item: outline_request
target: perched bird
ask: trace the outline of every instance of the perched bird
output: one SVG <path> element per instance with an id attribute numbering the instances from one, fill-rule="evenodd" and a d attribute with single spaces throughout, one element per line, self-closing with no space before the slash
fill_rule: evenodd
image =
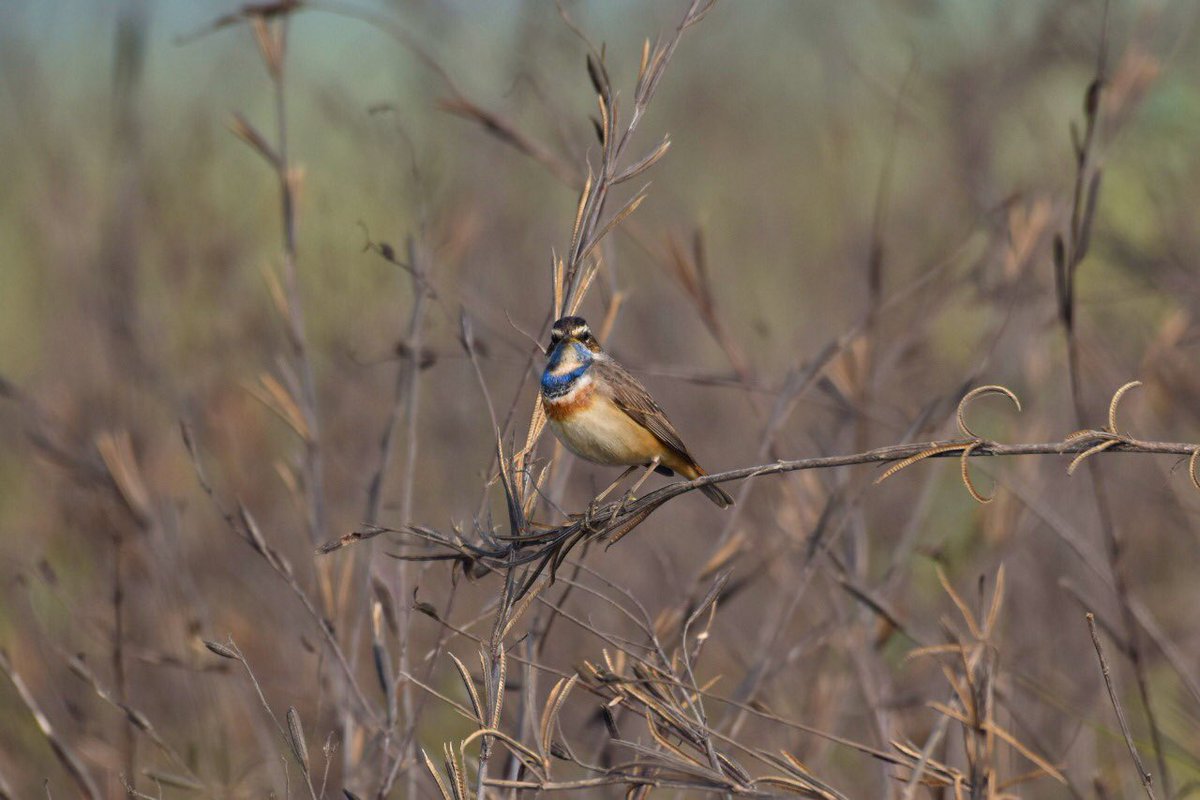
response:
<path id="1" fill-rule="evenodd" d="M 637 379 L 603 350 L 584 319 L 570 315 L 555 322 L 552 330 L 548 360 L 541 379 L 541 400 L 552 430 L 567 448 L 584 459 L 604 465 L 629 467 L 623 475 L 601 495 L 606 494 L 634 469 L 641 466 L 669 475 L 676 473 L 690 480 L 706 474 L 689 452 L 664 412 Z M 733 498 L 714 483 L 700 488 L 712 502 L 723 508 L 733 504 Z"/>

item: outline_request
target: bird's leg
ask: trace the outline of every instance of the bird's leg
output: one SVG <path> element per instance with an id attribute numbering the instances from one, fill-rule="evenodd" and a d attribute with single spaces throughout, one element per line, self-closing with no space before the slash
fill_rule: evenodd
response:
<path id="1" fill-rule="evenodd" d="M 638 468 L 638 465 L 631 465 L 622 474 L 593 499 L 592 503 L 599 505 L 604 499 L 610 493 L 634 471 Z"/>
<path id="2" fill-rule="evenodd" d="M 638 465 L 632 465 L 622 472 L 620 476 L 601 492 L 590 501 L 583 517 L 584 527 L 591 528 L 591 522 L 602 501 L 622 482 L 634 471 L 636 470 Z"/>
<path id="3" fill-rule="evenodd" d="M 612 513 L 610 517 L 610 523 L 615 520 L 622 511 L 627 503 L 636 499 L 635 494 L 659 465 L 661 460 L 659 456 L 655 456 L 647 466 L 646 470 L 629 491 L 624 496 Z"/>

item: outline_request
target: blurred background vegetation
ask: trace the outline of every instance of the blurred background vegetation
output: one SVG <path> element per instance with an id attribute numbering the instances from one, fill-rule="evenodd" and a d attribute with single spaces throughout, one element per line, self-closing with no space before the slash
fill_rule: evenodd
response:
<path id="1" fill-rule="evenodd" d="M 233 635 L 275 708 L 299 707 L 317 749 L 329 731 L 339 743 L 330 784 L 373 797 L 369 739 L 344 735 L 320 634 L 284 582 L 230 532 L 201 490 L 178 429 L 187 420 L 219 496 L 245 504 L 328 616 L 373 698 L 364 574 L 390 548 L 380 540 L 316 564 L 296 483 L 304 448 L 261 398 L 262 376 L 286 374 L 287 330 L 271 299 L 282 258 L 279 189 L 264 161 L 228 130 L 235 111 L 274 141 L 274 96 L 248 24 L 208 27 L 236 4 L 179 0 L 0 3 L 0 616 L 0 643 L 63 741 L 79 754 L 107 797 L 123 794 L 118 775 L 133 763 L 142 792 L 159 792 L 141 772 L 163 759 L 66 666 L 78 653 L 106 686 L 117 684 L 219 797 L 283 792 L 278 739 L 246 683 L 200 643 Z M 970 384 L 1003 383 L 1022 396 L 1023 414 L 986 400 L 972 410 L 976 428 L 1000 441 L 1057 441 L 1075 428 L 1054 287 L 1052 238 L 1068 226 L 1075 169 L 1070 136 L 1100 51 L 1105 9 L 1099 1 L 724 2 L 683 39 L 637 136 L 639 153 L 671 134 L 670 152 L 647 176 L 650 197 L 605 248 L 605 266 L 583 313 L 597 322 L 621 299 L 607 347 L 644 378 L 709 470 L 953 435 L 953 406 Z M 387 242 L 404 261 L 409 238 L 425 249 L 436 298 L 423 325 L 415 474 L 399 460 L 385 476 L 381 522 L 469 530 L 489 520 L 481 497 L 496 446 L 478 382 L 459 342 L 459 313 L 471 317 L 487 384 L 502 413 L 515 401 L 518 444 L 534 398 L 526 363 L 551 307 L 550 254 L 567 248 L 585 159 L 597 157 L 584 46 L 549 0 L 369 2 L 316 3 L 291 17 L 286 58 L 288 150 L 297 173 L 298 270 L 317 393 L 330 540 L 360 525 L 397 374 L 409 357 L 410 276 L 366 245 Z M 703 669 L 719 693 L 886 751 L 889 738 L 924 743 L 948 688 L 934 661 L 904 659 L 913 644 L 842 590 L 849 575 L 936 641 L 953 607 L 933 573 L 937 563 L 965 595 L 1004 564 L 1009 588 L 998 646 L 1008 726 L 1070 776 L 1072 796 L 1132 796 L 1139 788 L 1099 675 L 1083 612 L 1109 620 L 1115 675 L 1150 771 L 1159 772 L 1125 649 L 1140 647 L 1175 796 L 1200 779 L 1200 705 L 1177 666 L 1200 679 L 1199 498 L 1172 457 L 1112 456 L 1104 465 L 1129 593 L 1175 651 L 1175 666 L 1144 630 L 1132 645 L 1110 577 L 1088 568 L 1070 536 L 1106 565 L 1091 483 L 1056 457 L 981 463 L 976 481 L 996 484 L 997 502 L 976 506 L 947 462 L 918 464 L 875 489 L 871 470 L 764 478 L 737 510 L 733 592 L 716 615 Z M 1111 392 L 1130 379 L 1146 384 L 1122 403 L 1121 424 L 1143 439 L 1200 440 L 1200 271 L 1200 62 L 1194 2 L 1113 2 L 1096 157 L 1103 174 L 1090 252 L 1078 271 L 1076 319 L 1087 424 L 1101 426 Z M 694 494 L 655 515 L 632 536 L 586 562 L 659 614 L 689 592 L 728 520 Z M 563 6 L 605 53 L 615 84 L 630 98 L 644 37 L 674 30 L 678 2 L 567 2 Z M 15 798 L 76 791 L 16 692 L 0 681 L 0 785 Z M 788 750 L 853 798 L 900 792 L 885 767 L 856 751 L 759 720 L 738 733 L 759 746 Z M 448 567 L 416 568 L 398 605 L 413 654 L 431 647 L 442 626 L 408 610 L 415 598 L 442 608 L 451 592 Z M 773 402 L 792 375 L 874 311 L 784 417 L 766 460 L 759 452 Z M 545 146 L 568 180 L 447 107 L 456 91 Z M 701 240 L 723 338 L 714 337 L 672 263 Z M 542 657 L 562 670 L 598 657 L 602 643 L 565 624 Z M 611 472 L 579 463 L 561 487 L 565 508 L 580 509 Z M 465 728 L 434 701 L 417 733 L 431 753 Z M 458 587 L 453 622 L 474 620 L 494 589 L 487 581 Z M 809 575 L 811 535 L 829 524 L 842 533 Z M 1066 797 L 1064 786 L 1046 778 L 1014 789 L 1027 797 Z M 455 673 L 442 662 L 433 682 L 461 700 Z M 568 599 L 582 618 L 607 619 L 586 595 Z M 581 694 L 578 730 L 603 739 Z M 852 497 L 828 521 L 829 498 Z M 1011 775 L 1033 767 L 1010 753 Z"/>

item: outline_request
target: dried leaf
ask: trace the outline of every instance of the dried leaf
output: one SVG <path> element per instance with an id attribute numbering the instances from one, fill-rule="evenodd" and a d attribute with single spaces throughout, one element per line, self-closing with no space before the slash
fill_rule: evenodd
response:
<path id="1" fill-rule="evenodd" d="M 641 174 L 656 164 L 667 152 L 671 143 L 668 135 L 665 135 L 661 143 L 647 155 L 627 168 L 612 179 L 612 184 L 615 185 L 631 179 Z"/>
<path id="2" fill-rule="evenodd" d="M 278 80 L 281 74 L 284 42 L 282 32 L 278 37 L 272 34 L 264 16 L 260 14 L 255 14 L 250 19 L 251 27 L 265 65 L 274 79 Z"/>
<path id="3" fill-rule="evenodd" d="M 1063 785 L 1067 785 L 1067 781 L 1060 771 L 1023 744 L 1012 734 L 1005 729 L 992 722 L 988 722 L 987 727 L 989 731 L 1004 741 L 1026 758 Z"/>
<path id="4" fill-rule="evenodd" d="M 231 132 L 258 153 L 275 168 L 280 167 L 281 161 L 278 155 L 264 137 L 240 114 L 234 113 L 229 124 Z"/>
<path id="5" fill-rule="evenodd" d="M 421 747 L 420 751 L 426 767 L 429 772 L 434 779 L 442 796 L 443 800 L 455 800 L 448 788 L 441 774 L 427 754 L 425 750 Z"/>
<path id="6" fill-rule="evenodd" d="M 576 255 L 580 246 L 580 239 L 582 235 L 582 225 L 585 211 L 591 198 L 591 192 L 594 180 L 594 176 L 589 165 L 588 172 L 579 200 L 572 232 L 572 238 L 569 253 L 569 259 L 572 266 L 578 263 L 579 259 Z"/>
<path id="7" fill-rule="evenodd" d="M 984 632 L 986 636 L 990 636 L 991 631 L 993 630 L 998 619 L 1004 601 L 1006 572 L 1003 564 L 1001 564 L 997 572 L 993 592 L 992 602 L 987 614 L 984 624 Z"/>
<path id="8" fill-rule="evenodd" d="M 586 57 L 586 63 L 587 71 L 593 87 L 597 94 L 604 96 L 608 95 L 610 91 L 610 86 L 606 70 L 601 62 L 590 52 Z"/>
<path id="9" fill-rule="evenodd" d="M 982 633 L 979 629 L 970 608 L 953 587 L 940 565 L 935 565 L 936 574 L 943 588 L 953 601 L 967 625 L 972 637 L 980 641 L 984 638 Z"/>
<path id="10" fill-rule="evenodd" d="M 535 587 L 524 596 L 511 612 L 508 620 L 500 636 L 501 641 L 507 637 L 515 625 L 547 584 L 542 582 Z"/>
<path id="11" fill-rule="evenodd" d="M 544 754 L 551 746 L 551 733 L 555 721 L 567 696 L 577 681 L 579 676 L 576 674 L 567 679 L 558 680 L 549 695 L 545 704 L 541 721 L 541 744 Z"/>
<path id="12" fill-rule="evenodd" d="M 459 673 L 461 679 L 467 690 L 469 699 L 471 703 L 472 711 L 481 726 L 486 724 L 484 719 L 483 708 L 475 686 L 473 680 L 464 664 L 452 652 L 449 655 Z"/>
<path id="13" fill-rule="evenodd" d="M 504 646 L 502 642 L 498 646 L 497 664 L 498 668 L 496 683 L 494 688 L 493 703 L 491 718 L 491 727 L 499 728 L 505 693 L 507 666 L 507 660 Z"/>
<path id="14" fill-rule="evenodd" d="M 96 440 L 96 446 L 110 476 L 127 508 L 141 526 L 146 527 L 150 525 L 153 518 L 153 510 L 150 491 L 147 487 L 133 451 L 132 440 L 127 430 L 115 433 L 107 432 L 99 435 Z"/>
<path id="15" fill-rule="evenodd" d="M 593 237 L 579 258 L 581 262 L 587 257 L 600 241 L 627 217 L 634 213 L 647 196 L 644 188 L 621 208 L 608 222 L 600 232 Z"/>
<path id="16" fill-rule="evenodd" d="M 449 743 L 444 743 L 444 762 L 453 787 L 456 800 L 465 800 L 467 793 L 465 778 L 465 772 Z"/>
<path id="17" fill-rule="evenodd" d="M 259 376 L 260 386 L 248 385 L 247 388 L 250 393 L 287 424 L 302 439 L 306 442 L 310 441 L 310 430 L 303 412 L 289 391 L 272 374 L 264 373 Z"/>

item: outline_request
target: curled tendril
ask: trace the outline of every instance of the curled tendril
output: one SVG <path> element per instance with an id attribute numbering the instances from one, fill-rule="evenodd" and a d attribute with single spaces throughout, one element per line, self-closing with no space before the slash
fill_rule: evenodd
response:
<path id="1" fill-rule="evenodd" d="M 949 444 L 927 449 L 897 462 L 876 479 L 874 483 L 878 485 L 899 471 L 921 460 L 944 453 L 962 450 L 969 445 L 965 444 Z"/>
<path id="2" fill-rule="evenodd" d="M 1128 391 L 1142 385 L 1141 381 L 1134 380 L 1126 383 L 1116 390 L 1109 405 L 1107 426 L 1100 430 L 1087 429 L 1074 432 L 1065 437 L 1064 444 L 1077 439 L 1086 438 L 1096 439 L 1097 443 L 1085 449 L 1074 458 L 1068 467 L 1068 475 L 1072 475 L 1085 460 L 1118 444 L 1128 442 L 1129 437 L 1119 432 L 1117 424 L 1117 411 L 1121 400 Z M 1192 472 L 1193 480 L 1200 489 L 1200 482 L 1196 482 L 1195 473 Z"/>
<path id="3" fill-rule="evenodd" d="M 990 394 L 1001 394 L 1012 400 L 1018 412 L 1022 411 L 1021 403 L 1015 393 L 1002 385 L 984 385 L 976 388 L 967 393 L 959 402 L 956 413 L 958 426 L 963 436 L 982 442 L 982 438 L 967 426 L 965 415 L 966 408 L 975 398 Z"/>
<path id="4" fill-rule="evenodd" d="M 1114 394 L 1110 403 L 1108 418 L 1108 432 L 1116 435 L 1120 435 L 1117 429 L 1116 414 L 1119 403 L 1125 393 L 1132 389 L 1143 385 L 1141 381 L 1135 380 L 1127 383 L 1120 387 Z"/>
<path id="5" fill-rule="evenodd" d="M 1068 475 L 1073 475 L 1079 466 L 1084 460 L 1093 455 L 1108 449 L 1117 444 L 1122 440 L 1110 434 L 1109 437 L 1095 445 L 1079 453 L 1072 461 L 1067 470 Z"/>
<path id="6" fill-rule="evenodd" d="M 961 433 L 968 441 L 932 447 L 899 461 L 888 469 L 874 482 L 877 485 L 901 470 L 921 460 L 946 453 L 960 451 L 960 473 L 964 486 L 973 499 L 982 504 L 990 503 L 995 498 L 986 496 L 979 492 L 970 476 L 969 461 L 972 452 L 986 444 L 985 440 L 973 431 L 967 424 L 965 413 L 967 407 L 974 398 L 989 394 L 1001 394 L 1011 399 L 1018 411 L 1022 410 L 1018 397 L 1009 389 L 1000 385 L 985 385 L 971 390 L 959 402 L 956 413 L 957 424 Z"/>
<path id="7" fill-rule="evenodd" d="M 991 502 L 995 496 L 985 496 L 980 493 L 975 486 L 973 481 L 970 476 L 969 467 L 969 459 L 971 452 L 979 446 L 980 442 L 973 442 L 963 449 L 960 459 L 960 469 L 961 477 L 965 487 L 972 498 L 981 504 L 986 504 Z"/>

